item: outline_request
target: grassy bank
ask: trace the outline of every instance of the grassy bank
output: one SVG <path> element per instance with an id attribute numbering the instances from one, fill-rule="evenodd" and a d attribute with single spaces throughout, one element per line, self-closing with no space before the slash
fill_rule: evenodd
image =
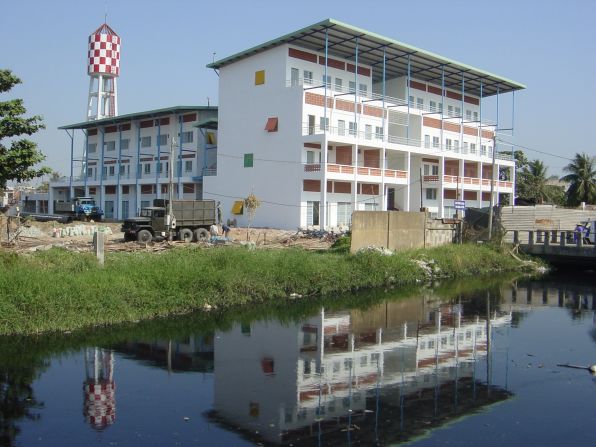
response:
<path id="1" fill-rule="evenodd" d="M 432 277 L 453 277 L 485 274 L 500 271 L 515 271 L 520 269 L 520 263 L 509 256 L 485 247 L 463 245 L 405 252 L 388 257 L 371 251 L 352 256 L 342 253 L 324 252 L 318 253 L 300 250 L 250 251 L 240 248 L 205 250 L 193 247 L 172 250 L 159 254 L 138 252 L 108 254 L 104 268 L 98 267 L 92 255 L 55 249 L 26 256 L 0 252 L 0 334 L 30 334 L 51 331 L 73 330 L 91 326 L 134 321 L 173 314 L 181 314 L 200 309 L 219 309 L 251 303 L 286 299 L 293 296 L 334 295 L 365 288 L 403 285 L 426 281 Z"/>

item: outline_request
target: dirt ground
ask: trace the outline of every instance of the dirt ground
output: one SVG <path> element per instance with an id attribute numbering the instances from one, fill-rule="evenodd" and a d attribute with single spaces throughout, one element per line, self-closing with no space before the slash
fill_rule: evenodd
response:
<path id="1" fill-rule="evenodd" d="M 179 241 L 169 242 L 152 242 L 148 244 L 142 244 L 135 242 L 124 242 L 124 234 L 120 231 L 121 223 L 101 222 L 96 223 L 88 222 L 76 222 L 65 224 L 54 222 L 41 222 L 33 221 L 19 227 L 14 219 L 9 220 L 10 240 L 7 236 L 7 217 L 0 215 L 0 250 L 6 250 L 16 252 L 31 252 L 39 250 L 45 250 L 55 246 L 62 247 L 70 250 L 83 252 L 92 250 L 92 245 L 94 226 L 107 233 L 106 251 L 158 251 L 185 244 Z M 251 244 L 258 248 L 270 248 L 301 247 L 314 250 L 327 249 L 333 244 L 333 237 L 321 238 L 308 232 L 282 230 L 267 228 L 231 228 L 228 241 L 213 243 L 200 243 L 204 246 L 239 245 Z M 86 235 L 67 235 L 82 232 Z M 14 238 L 16 232 L 20 233 Z"/>

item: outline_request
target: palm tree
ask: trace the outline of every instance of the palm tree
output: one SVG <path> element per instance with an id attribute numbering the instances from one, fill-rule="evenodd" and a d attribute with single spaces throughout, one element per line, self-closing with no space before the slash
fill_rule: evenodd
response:
<path id="1" fill-rule="evenodd" d="M 569 183 L 570 185 L 567 191 L 567 204 L 571 206 L 576 206 L 583 202 L 592 204 L 596 203 L 596 170 L 594 157 L 590 157 L 585 153 L 581 154 L 577 153 L 572 160 L 564 169 L 564 171 L 570 173 L 560 178 L 561 180 Z"/>
<path id="2" fill-rule="evenodd" d="M 535 203 L 544 203 L 544 201 L 549 199 L 547 191 L 547 169 L 542 161 L 538 160 L 528 161 L 526 166 L 523 167 L 519 175 L 518 183 L 519 187 L 519 196 Z"/>

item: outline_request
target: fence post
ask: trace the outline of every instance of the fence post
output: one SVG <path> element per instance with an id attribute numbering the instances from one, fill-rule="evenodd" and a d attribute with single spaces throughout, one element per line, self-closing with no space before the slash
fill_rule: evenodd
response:
<path id="1" fill-rule="evenodd" d="M 99 263 L 102 267 L 104 264 L 104 251 L 105 239 L 106 233 L 99 231 L 95 231 L 93 238 L 93 242 L 94 252 Z"/>
<path id="2" fill-rule="evenodd" d="M 533 246 L 534 244 L 534 231 L 530 231 L 532 230 L 528 231 L 528 236 L 529 242 L 528 242 L 530 246 Z"/>
<path id="3" fill-rule="evenodd" d="M 519 244 L 519 230 L 514 230 L 513 240 L 514 244 Z"/>
<path id="4" fill-rule="evenodd" d="M 566 240 L 567 234 L 565 231 L 561 231 L 560 236 L 560 245 L 561 247 L 565 247 L 566 245 Z"/>

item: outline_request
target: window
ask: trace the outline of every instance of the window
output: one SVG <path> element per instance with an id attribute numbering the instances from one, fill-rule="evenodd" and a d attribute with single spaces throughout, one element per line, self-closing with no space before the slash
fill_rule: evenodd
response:
<path id="1" fill-rule="evenodd" d="M 277 132 L 278 130 L 278 118 L 276 117 L 269 117 L 267 121 L 265 128 L 266 132 Z"/>
<path id="2" fill-rule="evenodd" d="M 319 126 L 320 130 L 329 130 L 329 118 L 321 117 L 320 116 L 320 121 Z"/>
<path id="3" fill-rule="evenodd" d="M 332 87 L 331 86 L 331 76 L 327 75 L 328 76 L 323 75 L 322 78 L 322 84 L 328 88 Z"/>
<path id="4" fill-rule="evenodd" d="M 158 137 L 157 142 L 158 146 L 164 146 L 168 144 L 168 140 L 169 136 L 168 134 L 160 134 Z"/>
<path id="5" fill-rule="evenodd" d="M 104 142 L 104 147 L 106 151 L 115 151 L 115 141 L 106 141 L 108 142 Z"/>
<path id="6" fill-rule="evenodd" d="M 454 107 L 452 105 L 448 105 L 447 114 L 450 118 L 451 117 L 454 115 Z"/>
<path id="7" fill-rule="evenodd" d="M 345 120 L 338 120 L 338 135 L 345 135 Z"/>
<path id="8" fill-rule="evenodd" d="M 313 115 L 308 115 L 308 134 L 311 135 L 315 133 L 315 116 Z"/>
<path id="9" fill-rule="evenodd" d="M 306 163 L 310 164 L 314 163 L 314 151 L 307 151 L 306 154 Z"/>
<path id="10" fill-rule="evenodd" d="M 130 139 L 126 138 L 128 139 L 124 139 L 120 140 L 120 146 L 121 150 L 128 150 L 129 148 L 130 143 Z"/>
<path id="11" fill-rule="evenodd" d="M 353 81 L 349 81 L 349 91 L 350 93 L 354 93 L 356 89 L 356 83 Z"/>
<path id="12" fill-rule="evenodd" d="M 471 121 L 472 119 L 472 111 L 467 109 L 466 112 L 466 120 Z"/>
<path id="13" fill-rule="evenodd" d="M 184 131 L 186 132 L 182 132 L 181 139 L 181 143 L 192 143 L 194 140 L 194 132 L 192 131 Z"/>
<path id="14" fill-rule="evenodd" d="M 299 85 L 299 69 L 297 68 L 292 67 L 291 70 L 291 86 L 295 86 Z"/>
<path id="15" fill-rule="evenodd" d="M 255 72 L 255 85 L 263 85 L 265 82 L 265 70 L 260 70 Z"/>
<path id="16" fill-rule="evenodd" d="M 424 109 L 424 99 L 419 97 L 417 99 L 417 103 L 416 105 L 417 109 L 422 110 Z"/>
<path id="17" fill-rule="evenodd" d="M 187 160 L 185 161 L 184 170 L 186 172 L 192 172 L 193 168 L 193 161 L 191 160 Z"/>
<path id="18" fill-rule="evenodd" d="M 359 94 L 362 96 L 367 96 L 367 85 L 365 84 L 359 84 Z"/>
<path id="19" fill-rule="evenodd" d="M 432 101 L 431 99 L 430 104 L 430 106 L 429 107 L 431 112 L 436 112 L 437 110 L 437 106 L 436 101 Z"/>
<path id="20" fill-rule="evenodd" d="M 341 92 L 343 91 L 343 88 L 342 83 L 343 85 L 343 80 L 340 78 L 335 78 L 335 90 Z"/>
<path id="21" fill-rule="evenodd" d="M 481 145 L 481 155 L 483 156 L 487 155 L 487 149 L 486 145 Z"/>
<path id="22" fill-rule="evenodd" d="M 478 121 L 478 112 L 474 111 L 473 114 L 473 119 L 474 121 Z"/>
<path id="23" fill-rule="evenodd" d="M 439 168 L 438 164 L 429 164 L 425 163 L 424 165 L 423 163 L 423 174 L 426 176 L 431 175 L 435 176 L 438 175 Z"/>
<path id="24" fill-rule="evenodd" d="M 461 115 L 461 108 L 459 107 L 455 107 L 455 116 L 460 117 Z"/>
<path id="25" fill-rule="evenodd" d="M 459 140 L 454 140 L 454 150 L 455 152 L 459 152 L 459 142 L 460 144 Z"/>
<path id="26" fill-rule="evenodd" d="M 151 172 L 151 163 L 147 163 L 145 164 L 144 165 L 144 173 L 146 174 L 150 174 Z"/>
<path id="27" fill-rule="evenodd" d="M 436 200 L 437 196 L 437 189 L 433 188 L 426 188 L 426 199 L 429 200 Z"/>
<path id="28" fill-rule="evenodd" d="M 433 148 L 439 148 L 439 137 L 435 136 L 432 137 L 433 143 Z"/>
<path id="29" fill-rule="evenodd" d="M 357 133 L 357 126 L 356 122 L 349 122 L 349 134 L 355 136 Z"/>
<path id="30" fill-rule="evenodd" d="M 467 142 L 463 142 L 463 153 L 466 154 L 468 153 L 469 143 Z"/>
<path id="31" fill-rule="evenodd" d="M 351 221 L 351 216 L 352 212 L 351 207 L 351 202 L 337 202 L 337 226 L 344 225 L 350 225 Z"/>
<path id="32" fill-rule="evenodd" d="M 87 168 L 87 177 L 93 177 L 93 169 L 94 168 L 91 167 Z"/>
<path id="33" fill-rule="evenodd" d="M 115 167 L 116 166 L 113 165 L 109 166 L 109 174 L 110 176 L 114 176 L 115 174 Z"/>
<path id="34" fill-rule="evenodd" d="M 365 203 L 365 208 L 364 206 L 365 211 L 376 211 L 377 208 L 377 204 L 375 203 Z"/>
<path id="35" fill-rule="evenodd" d="M 383 127 L 379 126 L 376 126 L 375 129 L 375 138 L 378 139 L 382 140 L 383 138 Z"/>
<path id="36" fill-rule="evenodd" d="M 89 143 L 88 146 L 88 152 L 90 153 L 94 153 L 96 152 L 97 144 L 95 143 Z"/>
<path id="37" fill-rule="evenodd" d="M 470 143 L 470 153 L 472 154 L 476 154 L 476 144 L 474 143 Z"/>
<path id="38" fill-rule="evenodd" d="M 446 150 L 452 150 L 453 146 L 453 143 L 452 139 L 446 139 Z"/>
<path id="39" fill-rule="evenodd" d="M 319 208 L 320 202 L 318 201 L 308 201 L 307 204 L 307 225 L 311 226 L 315 225 L 319 225 Z"/>
<path id="40" fill-rule="evenodd" d="M 144 148 L 151 147 L 151 136 L 145 136 L 141 137 L 141 147 Z"/>
<path id="41" fill-rule="evenodd" d="M 365 125 L 365 139 L 370 140 L 372 139 L 372 125 L 367 125 L 369 124 Z"/>
<path id="42" fill-rule="evenodd" d="M 119 167 L 119 173 L 120 175 L 124 175 L 129 167 L 130 166 L 121 164 Z"/>
<path id="43" fill-rule="evenodd" d="M 409 105 L 410 107 L 414 107 L 415 103 L 414 98 L 414 96 L 409 96 Z"/>
<path id="44" fill-rule="evenodd" d="M 443 113 L 443 103 L 439 103 L 438 106 L 438 111 L 441 113 Z"/>
<path id="45" fill-rule="evenodd" d="M 248 153 L 244 154 L 244 167 L 246 168 L 253 167 L 253 153 Z"/>
<path id="46" fill-rule="evenodd" d="M 424 135 L 424 147 L 426 148 L 430 148 L 430 135 Z"/>
<path id="47" fill-rule="evenodd" d="M 313 74 L 312 71 L 306 70 L 304 70 L 303 73 L 304 84 L 311 85 L 312 85 Z"/>
<path id="48" fill-rule="evenodd" d="M 102 171 L 102 176 L 105 178 L 107 175 L 107 166 L 103 166 Z"/>

